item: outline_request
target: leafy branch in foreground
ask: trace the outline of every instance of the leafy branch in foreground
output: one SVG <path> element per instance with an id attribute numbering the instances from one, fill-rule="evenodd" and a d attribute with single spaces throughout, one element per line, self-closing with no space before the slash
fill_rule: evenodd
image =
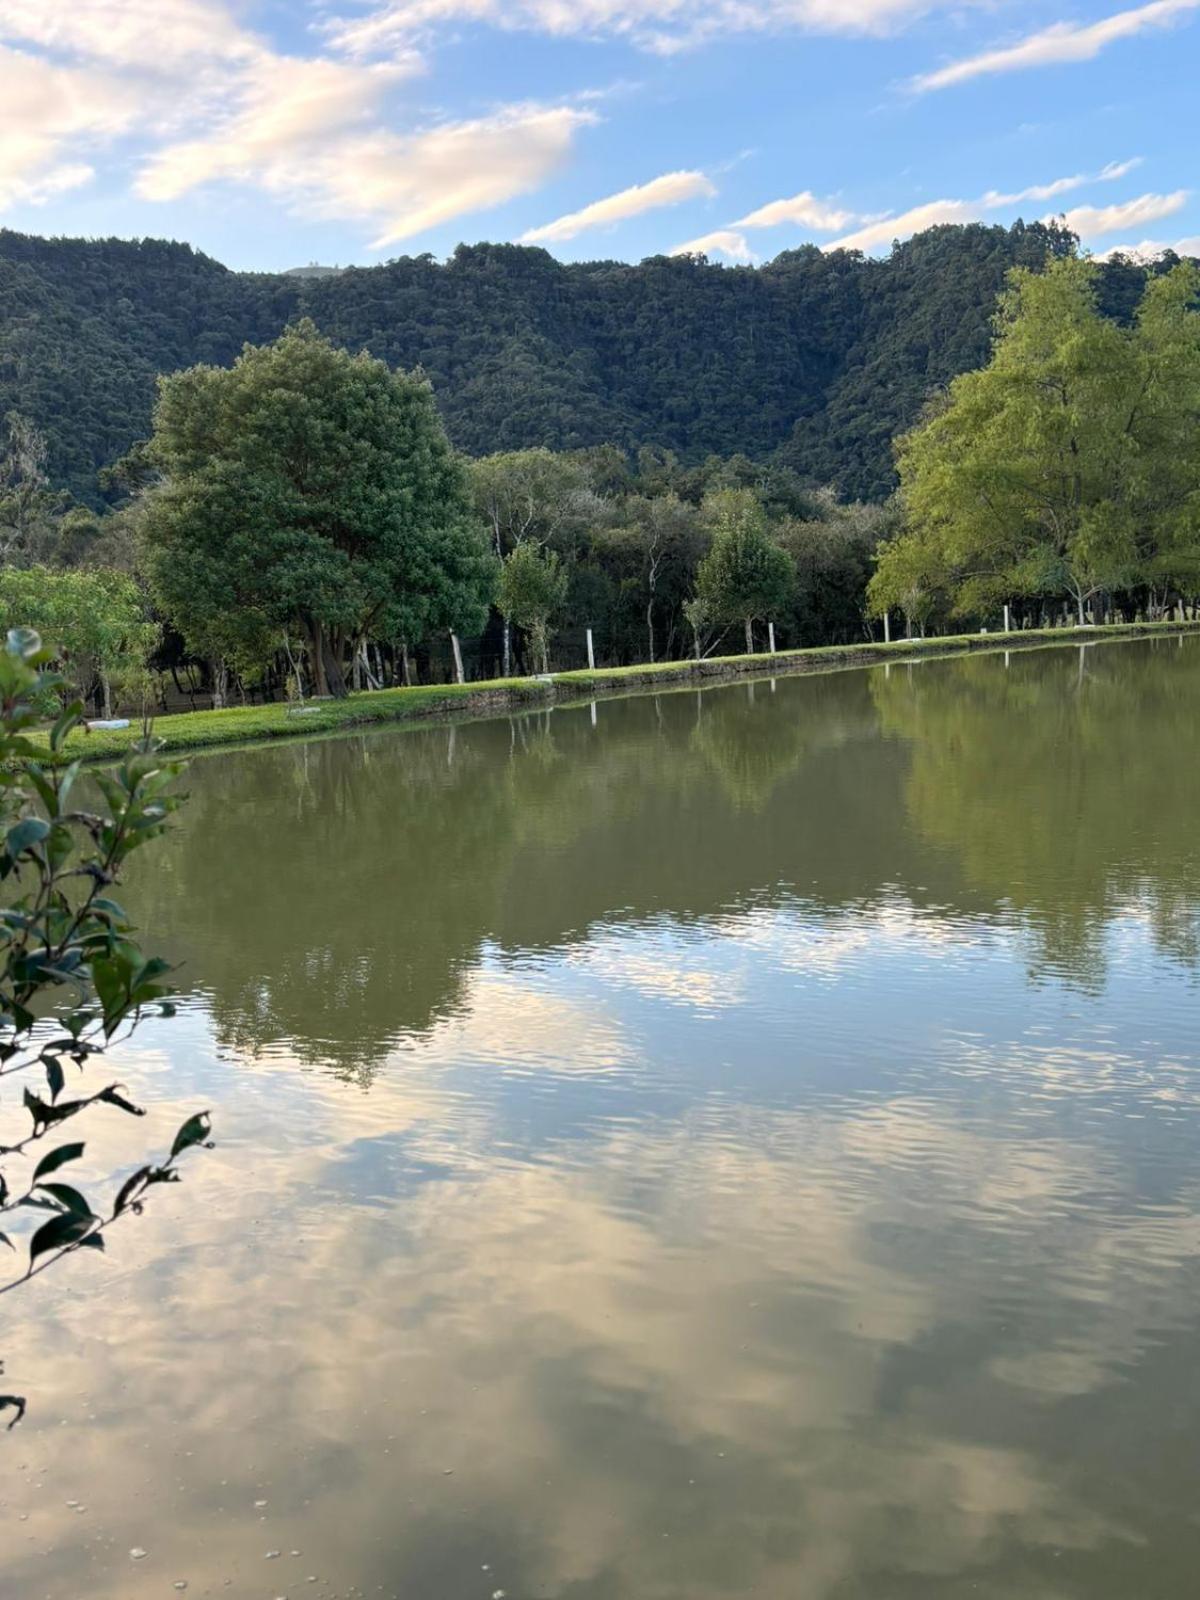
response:
<path id="1" fill-rule="evenodd" d="M 26 1211 L 37 1213 L 27 1244 L 0 1230 L 0 1242 L 26 1263 L 0 1286 L 2 1297 L 80 1249 L 103 1249 L 105 1232 L 123 1215 L 140 1212 L 150 1189 L 179 1179 L 178 1161 L 191 1147 L 209 1144 L 209 1113 L 199 1112 L 183 1122 L 165 1159 L 141 1165 L 108 1201 L 96 1203 L 57 1174 L 85 1155 L 84 1142 L 53 1143 L 67 1123 L 98 1104 L 136 1116 L 145 1115 L 116 1082 L 74 1097 L 65 1096 L 69 1071 L 85 1069 L 132 1032 L 145 1011 L 171 1016 L 167 962 L 142 955 L 127 914 L 111 893 L 130 854 L 160 835 L 181 799 L 171 791 L 181 767 L 159 760 L 153 739 L 145 738 L 116 771 L 90 774 L 95 810 L 74 803 L 80 763 L 60 764 L 64 742 L 83 714 L 77 701 L 60 710 L 49 732 L 49 754 L 29 736 L 57 707 L 64 685 L 36 632 L 16 628 L 0 650 L 0 1086 L 21 1076 L 21 1108 L 30 1121 L 17 1137 L 0 1121 L 0 1225 Z M 25 1401 L 17 1395 L 0 1395 L 0 1409 L 14 1412 L 10 1427 L 24 1415 Z"/>

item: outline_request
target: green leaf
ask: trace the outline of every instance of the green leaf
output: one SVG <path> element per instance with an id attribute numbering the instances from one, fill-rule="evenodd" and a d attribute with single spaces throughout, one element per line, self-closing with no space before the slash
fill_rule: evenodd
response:
<path id="1" fill-rule="evenodd" d="M 57 751 L 62 745 L 70 731 L 82 720 L 84 708 L 82 702 L 77 700 L 66 706 L 56 720 L 51 730 L 50 741 L 52 750 Z"/>
<path id="2" fill-rule="evenodd" d="M 127 915 L 123 907 L 113 899 L 104 897 L 97 897 L 91 901 L 91 910 L 94 915 L 107 921 L 125 924 L 128 920 Z"/>
<path id="3" fill-rule="evenodd" d="M 52 815 L 57 813 L 59 804 L 58 796 L 53 782 L 37 763 L 26 763 L 23 772 L 24 778 L 33 785 L 46 808 Z"/>
<path id="4" fill-rule="evenodd" d="M 66 1184 L 60 1183 L 40 1183 L 39 1188 L 50 1194 L 70 1211 L 82 1216 L 90 1216 L 94 1215 L 88 1202 L 81 1192 Z"/>
<path id="5" fill-rule="evenodd" d="M 42 1157 L 35 1169 L 33 1177 L 35 1183 L 44 1175 L 55 1171 L 69 1162 L 79 1159 L 84 1153 L 86 1146 L 82 1143 L 74 1143 L 61 1146 Z"/>
<path id="6" fill-rule="evenodd" d="M 9 855 L 15 859 L 28 849 L 42 843 L 50 833 L 50 825 L 41 817 L 27 817 L 9 829 L 6 835 L 6 847 Z"/>
<path id="7" fill-rule="evenodd" d="M 131 974 L 131 963 L 123 956 L 119 954 L 110 957 L 92 962 L 92 972 L 96 990 L 103 1009 L 106 1030 L 111 1033 L 123 1018 L 130 1006 L 129 989 Z"/>
<path id="8" fill-rule="evenodd" d="M 90 1215 L 85 1216 L 72 1212 L 65 1212 L 57 1215 L 35 1232 L 30 1242 L 30 1259 L 31 1265 L 40 1255 L 78 1243 L 92 1227 L 96 1219 Z"/>
<path id="9" fill-rule="evenodd" d="M 120 1094 L 118 1086 L 108 1086 L 98 1094 L 97 1099 L 105 1103 L 113 1105 L 135 1116 L 142 1116 L 146 1114 L 144 1109 L 139 1107 Z"/>
<path id="10" fill-rule="evenodd" d="M 58 1058 L 52 1057 L 44 1061 L 48 1086 L 50 1090 L 52 1100 L 56 1100 L 64 1087 L 65 1081 L 62 1065 Z"/>
<path id="11" fill-rule="evenodd" d="M 126 1208 L 134 1194 L 142 1187 L 144 1181 L 149 1179 L 151 1167 L 142 1167 L 133 1173 L 126 1181 L 118 1193 L 113 1207 L 114 1215 L 120 1215 Z"/>
<path id="12" fill-rule="evenodd" d="M 193 1146 L 203 1144 L 207 1141 L 211 1131 L 211 1118 L 209 1112 L 201 1112 L 190 1117 L 179 1129 L 171 1149 L 171 1158 L 173 1159 L 187 1149 Z"/>

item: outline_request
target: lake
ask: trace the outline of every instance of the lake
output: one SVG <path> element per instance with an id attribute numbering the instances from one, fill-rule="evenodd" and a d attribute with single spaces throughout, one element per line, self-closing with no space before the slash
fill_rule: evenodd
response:
<path id="1" fill-rule="evenodd" d="M 219 1145 L 112 1237 L 107 1258 L 78 1258 L 7 1302 L 6 1383 L 30 1395 L 30 1420 L 1 1440 L 0 1593 L 15 1600 L 163 1600 L 186 1584 L 189 1597 L 447 1600 L 692 1600 L 753 1594 L 779 1600 L 1178 1600 L 1200 1568 L 1199 752 L 1200 638 L 980 655 L 614 700 L 470 725 L 388 731 L 196 758 L 180 823 L 128 886 L 151 943 L 180 963 L 184 1006 L 122 1051 L 119 1074 L 151 1107 L 145 1122 L 92 1114 L 93 1172 L 161 1147 L 189 1110 L 211 1107 Z"/>

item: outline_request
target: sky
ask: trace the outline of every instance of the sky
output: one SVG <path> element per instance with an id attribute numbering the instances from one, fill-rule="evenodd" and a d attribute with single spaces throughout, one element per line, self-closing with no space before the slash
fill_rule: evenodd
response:
<path id="1" fill-rule="evenodd" d="M 1200 251 L 1199 0 L 1153 0 L 1119 9 L 1109 0 L 408 0 L 0 0 L 0 226 L 41 234 L 180 238 L 238 269 L 273 270 L 310 263 L 367 264 L 406 254 L 448 255 L 461 240 L 537 243 L 562 260 L 621 259 L 692 250 L 728 264 L 756 264 L 806 242 L 885 254 L 892 241 L 935 223 L 1063 216 L 1096 256 L 1118 249 Z"/>

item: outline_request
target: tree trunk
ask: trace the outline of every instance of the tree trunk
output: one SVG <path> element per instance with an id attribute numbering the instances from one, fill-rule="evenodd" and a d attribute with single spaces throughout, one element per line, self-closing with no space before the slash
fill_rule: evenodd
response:
<path id="1" fill-rule="evenodd" d="M 411 663 L 407 643 L 402 641 L 400 646 L 401 654 L 401 672 L 402 682 L 405 687 L 412 687 L 412 679 Z"/>
<path id="2" fill-rule="evenodd" d="M 211 663 L 212 681 L 212 710 L 222 710 L 226 708 L 228 688 L 228 669 L 227 664 L 223 658 L 214 658 Z"/>
<path id="3" fill-rule="evenodd" d="M 648 638 L 649 664 L 655 664 L 655 637 L 653 619 L 653 598 L 647 606 L 646 616 L 647 634 Z"/>
<path id="4" fill-rule="evenodd" d="M 323 662 L 327 692 L 335 699 L 348 698 L 348 690 L 342 670 L 341 653 L 337 640 L 332 640 L 322 629 L 321 636 L 321 658 Z"/>
<path id="5" fill-rule="evenodd" d="M 317 698 L 327 697 L 330 691 L 326 671 L 325 650 L 323 630 L 320 625 L 315 623 L 308 626 L 310 666 L 313 680 L 313 695 Z"/>
<path id="6" fill-rule="evenodd" d="M 1078 624 L 1081 627 L 1085 625 L 1084 599 L 1081 593 L 1077 593 L 1077 602 Z"/>
<path id="7" fill-rule="evenodd" d="M 747 655 L 754 653 L 753 627 L 752 619 L 748 617 L 745 620 L 745 646 Z"/>
<path id="8" fill-rule="evenodd" d="M 112 719 L 112 705 L 111 684 L 107 671 L 102 669 L 99 673 L 102 695 L 103 717 L 107 719 Z"/>
<path id="9" fill-rule="evenodd" d="M 450 638 L 454 663 L 454 681 L 460 685 L 464 683 L 465 679 L 460 642 L 456 632 L 450 631 Z"/>
<path id="10" fill-rule="evenodd" d="M 505 616 L 502 620 L 502 676 L 506 678 L 511 675 L 512 650 L 511 645 L 511 623 Z"/>

